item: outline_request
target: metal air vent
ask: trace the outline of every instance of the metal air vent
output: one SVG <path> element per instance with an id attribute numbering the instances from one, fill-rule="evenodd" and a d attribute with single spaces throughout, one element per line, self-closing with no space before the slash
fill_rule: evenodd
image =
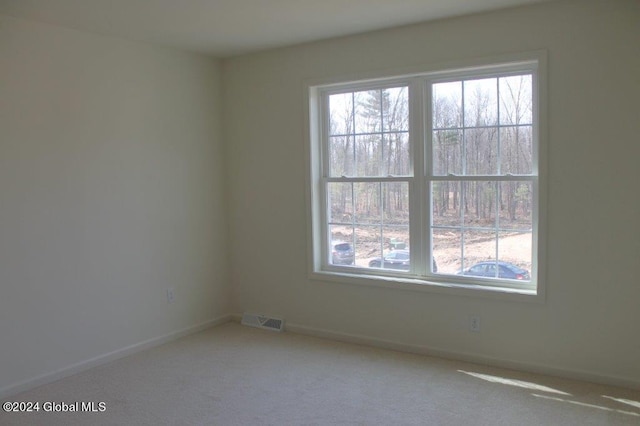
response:
<path id="1" fill-rule="evenodd" d="M 264 316 L 260 315 L 244 313 L 240 324 L 253 327 L 282 332 L 284 329 L 284 320 L 282 319 Z"/>

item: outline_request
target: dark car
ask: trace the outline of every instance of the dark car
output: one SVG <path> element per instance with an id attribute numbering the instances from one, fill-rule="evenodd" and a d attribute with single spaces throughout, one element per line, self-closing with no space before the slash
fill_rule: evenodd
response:
<path id="1" fill-rule="evenodd" d="M 380 257 L 372 259 L 369 263 L 369 267 L 402 270 L 408 271 L 410 268 L 410 252 L 407 250 L 394 250 L 384 255 L 384 264 L 382 267 L 382 261 Z M 433 263 L 433 272 L 437 272 L 437 266 L 434 258 Z"/>
<path id="2" fill-rule="evenodd" d="M 497 278 L 520 280 L 530 280 L 530 275 L 528 271 L 510 263 L 501 261 L 488 261 L 484 262 L 480 262 L 457 273 L 460 275 L 475 276 Z M 498 273 L 496 274 L 496 267 Z"/>
<path id="3" fill-rule="evenodd" d="M 348 265 L 352 265 L 354 263 L 355 257 L 354 251 L 352 246 L 350 243 L 339 241 L 333 241 L 331 244 L 331 260 L 332 264 Z"/>
<path id="4" fill-rule="evenodd" d="M 394 250 L 384 255 L 384 265 L 382 265 L 382 259 L 378 257 L 373 259 L 369 262 L 369 267 L 372 267 L 389 269 L 410 270 L 410 252 L 407 250 Z"/>

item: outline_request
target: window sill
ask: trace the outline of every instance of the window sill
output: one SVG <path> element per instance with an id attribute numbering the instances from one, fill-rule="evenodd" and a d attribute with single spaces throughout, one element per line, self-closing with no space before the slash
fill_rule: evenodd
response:
<path id="1" fill-rule="evenodd" d="M 407 277 L 370 275 L 366 276 L 340 271 L 313 271 L 309 277 L 312 281 L 325 282 L 331 282 L 344 284 L 368 286 L 405 291 L 413 291 L 473 297 L 512 301 L 540 303 L 544 303 L 544 297 L 538 285 L 538 290 L 532 289 L 521 289 L 477 284 L 459 283 L 446 280 L 429 280 Z"/>

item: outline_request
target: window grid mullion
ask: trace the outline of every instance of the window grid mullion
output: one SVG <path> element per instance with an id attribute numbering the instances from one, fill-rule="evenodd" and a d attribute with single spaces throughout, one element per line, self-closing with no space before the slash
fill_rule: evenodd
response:
<path id="1" fill-rule="evenodd" d="M 500 175 L 502 174 L 501 169 L 502 162 L 501 151 L 501 130 L 500 125 L 501 121 L 500 120 L 501 116 L 500 101 L 500 79 L 496 77 L 497 93 L 497 120 L 496 124 L 497 138 L 497 174 Z"/>
<path id="2" fill-rule="evenodd" d="M 495 247 L 496 273 L 495 278 L 499 277 L 498 267 L 499 255 L 499 247 L 500 241 L 499 237 L 500 219 L 499 205 L 498 201 L 501 195 L 501 186 L 495 181 L 495 216 L 496 214 L 495 223 Z M 497 92 L 497 120 L 496 124 L 497 138 L 497 174 L 502 175 L 501 137 L 501 128 L 499 127 L 501 122 L 500 93 L 500 78 L 496 78 Z"/>
<path id="3" fill-rule="evenodd" d="M 389 182 L 407 182 L 415 179 L 411 176 L 391 176 L 369 177 L 359 177 L 343 176 L 341 177 L 328 177 L 323 179 L 328 183 L 347 183 L 351 182 L 358 183 L 366 183 Z"/>
<path id="4" fill-rule="evenodd" d="M 494 181 L 499 182 L 522 181 L 534 181 L 538 179 L 538 175 L 515 175 L 511 174 L 503 175 L 457 175 L 452 174 L 448 175 L 431 176 L 430 179 L 434 181 L 443 181 L 476 182 L 476 181 L 480 182 L 484 181 L 492 182 Z"/>
<path id="5" fill-rule="evenodd" d="M 407 134 L 410 132 L 407 130 L 388 130 L 390 131 L 372 132 L 355 132 L 344 134 L 332 134 L 329 136 L 334 137 L 357 136 L 369 136 L 378 135 L 403 134 Z M 506 127 L 517 127 L 515 126 L 503 126 Z M 494 125 L 490 127 L 495 127 Z"/>
<path id="6" fill-rule="evenodd" d="M 465 86 L 464 81 L 461 81 L 461 122 L 462 138 L 461 151 L 462 171 L 462 175 L 467 175 L 466 168 L 466 133 L 467 129 L 465 126 L 466 115 L 465 106 Z"/>
<path id="7" fill-rule="evenodd" d="M 381 266 L 384 270 L 384 242 L 383 233 L 384 211 L 384 207 L 382 203 L 382 182 L 380 182 L 378 186 L 379 201 L 380 211 L 380 223 L 379 227 L 380 237 L 380 244 Z"/>
<path id="8" fill-rule="evenodd" d="M 416 264 L 415 272 L 420 275 L 428 275 L 430 268 L 429 263 L 431 259 L 431 213 L 431 183 L 426 179 L 431 173 L 431 134 L 430 130 L 433 124 L 431 100 L 431 86 L 422 79 L 419 86 L 417 81 L 414 86 L 414 92 L 416 96 L 420 95 L 419 99 L 415 99 L 412 105 L 415 109 L 415 113 L 411 116 L 415 121 L 414 125 L 415 131 L 414 141 L 416 152 L 415 164 L 416 172 L 421 178 L 416 180 L 414 195 L 415 201 L 416 228 L 415 234 L 420 237 L 420 241 L 412 242 L 418 249 L 412 259 Z"/>
<path id="9" fill-rule="evenodd" d="M 496 193 L 495 202 L 495 216 L 496 214 L 495 223 L 495 231 L 496 245 L 495 249 L 496 271 L 496 279 L 498 276 L 498 269 L 499 267 L 497 263 L 499 260 L 499 245 L 500 241 L 499 237 L 500 221 L 499 202 L 498 201 L 501 196 L 501 185 L 498 184 L 498 182 L 495 182 L 495 195 Z"/>
<path id="10" fill-rule="evenodd" d="M 353 135 L 351 136 L 353 145 L 353 171 L 352 171 L 354 175 L 358 175 L 358 165 L 357 150 L 356 145 L 357 139 L 355 135 L 356 131 L 356 124 L 355 120 L 356 110 L 355 96 L 355 92 L 351 92 L 352 102 L 352 108 L 351 112 L 352 126 Z"/>
<path id="11" fill-rule="evenodd" d="M 499 129 L 506 128 L 514 128 L 512 127 L 520 128 L 527 127 L 531 127 L 534 125 L 531 123 L 522 123 L 520 124 L 502 124 L 490 125 L 468 126 L 463 126 L 443 127 L 441 128 L 435 127 L 431 130 L 435 131 L 456 130 L 465 130 L 463 129 L 474 130 L 491 129 L 495 128 Z M 334 136 L 342 136 L 340 135 L 331 135 Z"/>
<path id="12" fill-rule="evenodd" d="M 389 174 L 389 171 L 384 170 L 385 163 L 384 158 L 385 158 L 384 153 L 385 144 L 384 137 L 384 111 L 383 94 L 383 90 L 381 89 L 379 90 L 380 102 L 380 134 L 379 132 L 381 147 L 380 163 L 381 161 L 380 170 L 380 174 Z"/>
<path id="13" fill-rule="evenodd" d="M 498 210 L 500 207 L 500 199 L 502 196 L 502 186 L 495 182 L 496 206 L 495 204 L 496 218 L 496 228 L 495 232 L 496 236 L 496 252 L 495 256 L 496 262 L 496 278 L 500 277 L 498 262 L 501 259 L 497 258 L 500 254 L 500 237 L 499 233 L 500 225 L 500 211 Z M 502 133 L 500 127 L 500 111 L 501 113 L 500 104 L 500 78 L 496 78 L 497 100 L 496 98 L 498 114 L 496 125 L 499 126 L 495 129 L 498 133 L 498 151 L 497 166 L 498 174 L 502 175 Z"/>

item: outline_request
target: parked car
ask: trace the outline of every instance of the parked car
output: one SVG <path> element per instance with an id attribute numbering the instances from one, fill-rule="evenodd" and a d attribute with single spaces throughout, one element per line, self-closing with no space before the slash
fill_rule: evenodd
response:
<path id="1" fill-rule="evenodd" d="M 530 280 L 530 275 L 528 271 L 510 263 L 501 261 L 487 261 L 483 262 L 480 262 L 457 273 L 460 275 L 488 277 L 496 278 L 496 266 L 498 269 L 497 278 L 513 279 L 518 280 Z"/>
<path id="2" fill-rule="evenodd" d="M 410 270 L 410 254 L 408 250 L 394 250 L 384 255 L 384 262 L 380 257 L 372 259 L 369 263 L 369 267 L 382 268 L 389 269 Z"/>
<path id="3" fill-rule="evenodd" d="M 389 240 L 389 249 L 392 250 L 405 250 L 407 249 L 407 245 L 404 241 L 393 238 Z"/>
<path id="4" fill-rule="evenodd" d="M 384 262 L 380 257 L 372 259 L 369 263 L 369 267 L 402 270 L 408 271 L 410 268 L 410 254 L 409 250 L 393 250 L 384 255 Z M 437 272 L 437 265 L 434 258 L 433 263 L 433 272 Z"/>
<path id="5" fill-rule="evenodd" d="M 331 263 L 341 265 L 351 265 L 354 263 L 355 257 L 354 251 L 352 246 L 350 243 L 341 241 L 333 241 L 331 244 Z"/>

